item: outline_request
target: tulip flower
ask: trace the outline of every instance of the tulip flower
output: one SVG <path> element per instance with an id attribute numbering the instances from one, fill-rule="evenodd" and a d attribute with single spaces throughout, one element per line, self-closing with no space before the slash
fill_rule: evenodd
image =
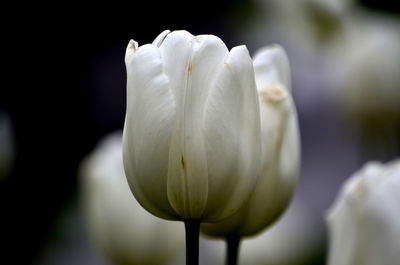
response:
<path id="1" fill-rule="evenodd" d="M 257 181 L 256 187 L 249 201 L 236 214 L 217 223 L 204 224 L 202 228 L 203 232 L 208 235 L 227 238 L 228 242 L 228 253 L 230 243 L 238 245 L 241 238 L 255 235 L 270 225 L 278 219 L 287 207 L 292 197 L 299 173 L 300 145 L 296 111 L 291 95 L 289 64 L 284 50 L 278 46 L 262 48 L 254 57 L 255 74 L 259 96 L 262 136 L 261 142 L 262 152 L 262 171 Z M 239 246 L 231 246 L 235 249 Z M 236 254 L 231 258 L 235 259 Z"/>
<path id="2" fill-rule="evenodd" d="M 83 208 L 86 219 L 90 237 L 95 245 L 116 265 L 125 265 L 146 264 L 159 265 L 174 261 L 181 254 L 184 247 L 183 236 L 184 231 L 179 223 L 163 220 L 153 216 L 143 209 L 131 194 L 124 172 L 122 158 L 122 134 L 118 132 L 106 137 L 84 161 L 81 167 Z"/>
<path id="3" fill-rule="evenodd" d="M 372 265 L 378 264 L 383 265 L 395 265 L 399 263 L 400 241 L 400 159 L 386 164 L 382 164 L 377 162 L 370 162 L 352 176 L 344 185 L 331 209 L 327 213 L 327 222 L 329 230 L 329 243 L 328 264 L 333 265 L 351 265 L 355 264 Z"/>
<path id="4" fill-rule="evenodd" d="M 261 169 L 261 139 L 260 116 L 255 77 L 252 61 L 246 46 L 235 47 L 229 51 L 223 41 L 212 35 L 193 36 L 188 31 L 164 31 L 150 44 L 141 46 L 131 40 L 127 48 L 125 60 L 127 71 L 127 107 L 123 139 L 123 156 L 126 175 L 133 194 L 141 205 L 151 213 L 159 217 L 172 220 L 184 220 L 186 227 L 194 226 L 187 230 L 198 230 L 189 236 L 198 234 L 199 222 L 221 220 L 237 212 L 250 196 Z"/>

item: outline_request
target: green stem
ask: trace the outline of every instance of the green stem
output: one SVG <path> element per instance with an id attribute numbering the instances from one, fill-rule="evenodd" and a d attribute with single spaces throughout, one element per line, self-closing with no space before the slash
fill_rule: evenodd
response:
<path id="1" fill-rule="evenodd" d="M 186 238 L 186 265 L 198 265 L 199 263 L 199 239 L 200 221 L 198 220 L 185 220 L 184 222 L 185 226 Z"/>
<path id="2" fill-rule="evenodd" d="M 231 235 L 227 237 L 226 238 L 227 248 L 226 261 L 226 265 L 236 265 L 238 264 L 239 250 L 240 246 L 240 242 L 241 240 L 239 236 L 235 235 Z"/>

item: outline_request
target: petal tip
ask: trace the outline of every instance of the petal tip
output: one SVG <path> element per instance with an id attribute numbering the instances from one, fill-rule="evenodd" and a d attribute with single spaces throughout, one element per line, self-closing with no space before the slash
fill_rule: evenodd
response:
<path id="1" fill-rule="evenodd" d="M 285 50 L 281 45 L 277 44 L 271 44 L 273 45 L 264 46 L 258 49 L 254 56 L 254 58 L 258 57 L 259 56 L 265 56 L 269 54 L 280 54 L 286 56 L 286 54 Z"/>
<path id="2" fill-rule="evenodd" d="M 163 42 L 167 36 L 167 35 L 171 33 L 171 31 L 167 29 L 162 32 L 156 37 L 152 43 L 154 45 L 158 47 L 160 47 Z"/>
<path id="3" fill-rule="evenodd" d="M 138 42 L 137 42 L 132 39 L 131 39 L 128 44 L 127 50 L 133 50 L 135 52 L 138 48 Z"/>
<path id="4" fill-rule="evenodd" d="M 138 43 L 132 39 L 131 39 L 128 44 L 126 49 L 125 58 L 125 62 L 127 65 L 134 54 L 135 54 L 138 48 Z"/>
<path id="5" fill-rule="evenodd" d="M 246 45 L 238 45 L 240 46 L 236 46 L 231 49 L 231 52 L 236 51 L 245 52 L 249 53 L 249 52 Z"/>
<path id="6" fill-rule="evenodd" d="M 236 57 L 240 57 L 242 58 L 247 57 L 251 60 L 250 54 L 248 50 L 246 45 L 241 45 L 233 47 L 230 51 L 231 56 Z"/>

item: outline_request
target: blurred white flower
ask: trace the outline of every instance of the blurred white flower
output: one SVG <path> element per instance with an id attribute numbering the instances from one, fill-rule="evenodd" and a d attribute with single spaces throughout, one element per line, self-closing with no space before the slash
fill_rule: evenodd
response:
<path id="1" fill-rule="evenodd" d="M 255 2 L 257 10 L 251 20 L 242 27 L 237 28 L 238 35 L 248 43 L 250 48 L 254 49 L 268 43 L 278 43 L 283 46 L 291 59 L 293 82 L 296 86 L 296 92 L 294 96 L 299 110 L 302 114 L 313 115 L 326 107 L 326 101 L 329 95 L 326 90 L 326 75 L 330 75 L 326 70 L 325 62 L 326 52 L 332 41 L 341 30 L 341 20 L 351 14 L 353 3 L 355 1 L 347 0 L 260 0 Z"/>
<path id="2" fill-rule="evenodd" d="M 238 264 L 243 265 L 260 265 L 269 264 L 280 265 L 309 264 L 311 260 L 321 259 L 323 251 L 324 233 L 323 221 L 319 219 L 319 214 L 306 205 L 302 198 L 296 197 L 284 215 L 274 224 L 270 228 L 255 236 L 242 241 L 240 254 Z M 205 264 L 210 265 L 214 265 L 223 264 L 226 250 L 225 242 L 208 237 L 202 237 L 200 243 L 205 255 L 207 255 Z"/>
<path id="3" fill-rule="evenodd" d="M 345 12 L 345 10 L 351 6 L 354 1 L 352 0 L 259 0 L 260 2 L 271 3 L 275 5 L 275 7 L 280 7 L 280 9 L 295 12 L 296 9 L 298 13 L 299 12 L 306 12 L 307 8 L 310 8 L 311 5 L 319 6 L 324 9 L 328 12 L 334 13 L 338 13 Z"/>
<path id="4" fill-rule="evenodd" d="M 343 30 L 334 45 L 332 45 L 331 56 L 330 73 L 332 89 L 331 89 L 337 105 L 343 113 L 354 121 L 364 123 L 380 121 L 389 122 L 393 123 L 393 119 L 399 119 L 400 113 L 400 21 L 393 20 L 386 18 L 365 13 L 357 13 L 343 21 Z"/>
<path id="5" fill-rule="evenodd" d="M 375 162 L 370 162 L 352 176 L 344 185 L 334 204 L 327 214 L 327 222 L 329 229 L 329 253 L 328 264 L 333 265 L 352 265 L 356 264 L 371 265 L 398 265 L 400 256 L 400 160 L 396 160 L 386 164 Z"/>
<path id="6" fill-rule="evenodd" d="M 291 95 L 290 75 L 289 64 L 285 51 L 279 46 L 265 47 L 254 55 L 254 65 L 256 81 L 259 97 L 262 136 L 261 143 L 262 152 L 261 156 L 262 164 L 262 171 L 257 180 L 256 187 L 248 202 L 234 215 L 216 223 L 204 223 L 201 230 L 208 235 L 225 237 L 234 235 L 241 237 L 251 236 L 266 228 L 279 218 L 291 200 L 299 176 L 300 160 L 300 145 L 298 124 L 296 110 Z"/>
<path id="7" fill-rule="evenodd" d="M 166 221 L 153 216 L 143 209 L 135 199 L 130 190 L 124 172 L 122 158 L 122 133 L 114 133 L 101 141 L 93 152 L 82 162 L 81 171 L 83 208 L 91 238 L 96 245 L 116 264 L 121 265 L 148 264 L 166 264 L 185 254 L 184 233 L 182 225 L 177 222 Z"/>
<path id="8" fill-rule="evenodd" d="M 6 112 L 0 111 L 0 181 L 4 179 L 9 175 L 14 163 L 15 156 L 15 152 L 14 139 L 13 130 L 10 118 Z"/>
<path id="9" fill-rule="evenodd" d="M 317 228 L 322 226 L 319 225 L 317 215 L 308 208 L 301 199 L 295 199 L 284 215 L 272 226 L 257 236 L 243 241 L 241 248 L 241 253 L 238 264 L 245 265 L 262 265 L 267 264 L 282 265 L 305 264 L 320 255 L 321 247 L 323 240 L 323 230 Z"/>
<path id="10" fill-rule="evenodd" d="M 294 30 L 298 30 L 300 34 L 298 36 L 302 35 L 309 38 L 313 41 L 320 41 L 327 37 L 334 32 L 336 26 L 340 19 L 350 11 L 354 1 L 350 0 L 265 0 L 260 1 L 274 11 L 270 13 L 272 19 L 275 21 L 285 22 L 286 30 L 291 30 L 294 34 Z"/>
<path id="11" fill-rule="evenodd" d="M 252 61 L 246 46 L 237 46 L 229 51 L 222 40 L 212 35 L 202 35 L 194 36 L 186 31 L 164 31 L 153 42 L 139 47 L 136 42 L 131 41 L 128 46 L 125 59 L 127 70 L 127 108 L 123 140 L 123 154 L 125 171 L 134 196 L 145 209 L 158 217 L 174 220 L 188 220 L 215 221 L 228 217 L 237 211 L 250 196 L 261 168 L 261 136 L 259 107 Z"/>

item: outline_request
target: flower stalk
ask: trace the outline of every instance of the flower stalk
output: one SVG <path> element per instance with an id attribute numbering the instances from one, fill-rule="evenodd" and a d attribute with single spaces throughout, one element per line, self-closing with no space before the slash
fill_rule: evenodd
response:
<path id="1" fill-rule="evenodd" d="M 226 238 L 227 250 L 226 255 L 226 259 L 225 261 L 226 265 L 237 265 L 238 263 L 239 252 L 241 240 L 240 236 L 236 235 L 231 235 L 227 237 Z"/>
<path id="2" fill-rule="evenodd" d="M 199 263 L 199 239 L 200 221 L 198 220 L 185 220 L 184 222 L 185 226 L 186 240 L 186 265 L 198 265 Z"/>

